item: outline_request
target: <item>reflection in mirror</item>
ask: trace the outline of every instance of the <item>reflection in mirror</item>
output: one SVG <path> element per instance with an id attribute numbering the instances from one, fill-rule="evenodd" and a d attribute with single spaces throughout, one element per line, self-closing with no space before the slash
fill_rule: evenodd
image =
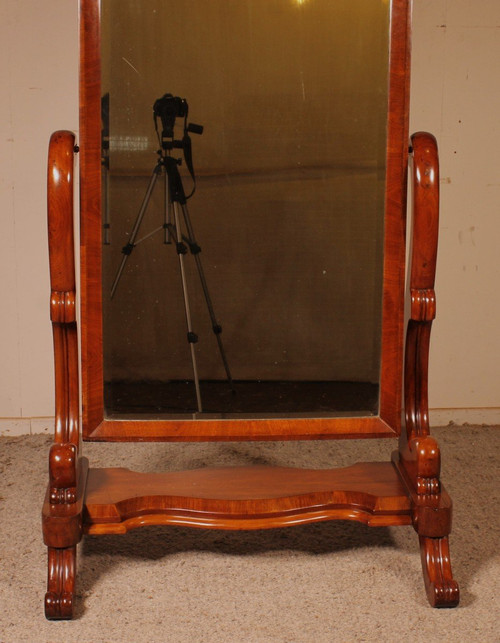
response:
<path id="1" fill-rule="evenodd" d="M 243 417 L 376 415 L 380 367 L 389 26 L 388 3 L 382 0 L 210 0 L 102 0 L 103 190 L 103 335 L 106 414 L 115 417 Z"/>

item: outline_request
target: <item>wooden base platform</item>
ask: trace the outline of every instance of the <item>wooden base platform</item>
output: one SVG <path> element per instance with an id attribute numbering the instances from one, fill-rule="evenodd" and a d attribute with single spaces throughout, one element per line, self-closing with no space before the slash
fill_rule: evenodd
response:
<path id="1" fill-rule="evenodd" d="M 186 525 L 196 527 L 224 529 L 258 529 L 287 526 L 334 519 L 356 520 L 374 526 L 411 524 L 410 499 L 392 463 L 364 463 L 337 470 L 310 470 L 276 467 L 232 467 L 151 474 L 137 473 L 124 469 L 90 469 L 84 505 L 84 532 L 91 534 L 124 533 L 129 530 L 144 525 Z"/>
<path id="2" fill-rule="evenodd" d="M 138 527 L 154 525 L 169 525 L 232 530 L 247 530 L 285 527 L 329 520 L 355 520 L 371 526 L 413 525 L 419 534 L 425 585 L 430 603 L 437 607 L 453 607 L 459 600 L 458 586 L 453 579 L 449 560 L 448 537 L 451 521 L 451 502 L 444 489 L 422 501 L 407 478 L 396 451 L 393 462 L 358 463 L 341 469 L 304 469 L 258 466 L 210 468 L 161 473 L 140 473 L 121 468 L 89 468 L 86 459 L 80 458 L 78 480 L 72 503 L 55 503 L 49 486 L 42 513 L 45 543 L 48 547 L 49 564 L 48 591 L 46 595 L 46 614 L 49 619 L 72 618 L 77 545 L 83 535 L 123 534 Z"/>

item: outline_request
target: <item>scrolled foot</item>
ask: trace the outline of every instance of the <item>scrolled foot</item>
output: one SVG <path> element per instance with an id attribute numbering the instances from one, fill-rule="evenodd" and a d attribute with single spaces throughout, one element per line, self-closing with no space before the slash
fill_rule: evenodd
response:
<path id="1" fill-rule="evenodd" d="M 48 620 L 53 620 L 73 619 L 73 594 L 71 593 L 56 594 L 53 592 L 47 592 L 45 596 L 45 615 Z"/>
<path id="2" fill-rule="evenodd" d="M 459 601 L 459 587 L 457 582 L 453 579 L 450 559 L 448 537 L 434 538 L 419 536 L 424 580 L 428 599 L 432 607 L 454 607 L 458 605 Z"/>
<path id="3" fill-rule="evenodd" d="M 45 614 L 46 618 L 52 620 L 73 619 L 73 611 L 76 563 L 76 546 L 64 549 L 48 548 L 48 590 L 45 596 Z"/>

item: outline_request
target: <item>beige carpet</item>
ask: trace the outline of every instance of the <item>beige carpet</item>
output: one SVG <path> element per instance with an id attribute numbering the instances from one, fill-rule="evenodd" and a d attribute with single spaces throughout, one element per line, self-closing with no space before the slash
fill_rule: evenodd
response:
<path id="1" fill-rule="evenodd" d="M 71 622 L 46 622 L 42 606 L 46 577 L 46 556 L 41 537 L 40 512 L 47 479 L 47 456 L 51 439 L 42 435 L 0 439 L 0 642 L 118 642 L 264 642 L 433 641 L 500 642 L 500 583 L 498 482 L 500 429 L 491 427 L 449 427 L 432 431 L 441 443 L 443 458 L 443 479 L 456 504 L 451 545 L 453 571 L 461 586 L 462 604 L 453 610 L 434 610 L 428 606 L 424 592 L 417 539 L 412 527 L 368 528 L 358 523 L 334 522 L 287 529 L 252 532 L 199 531 L 176 528 L 148 528 L 123 536 L 86 538 L 79 548 L 77 619 Z M 126 466 L 138 470 L 161 470 L 217 464 L 264 463 L 315 467 L 342 466 L 358 460 L 387 458 L 395 443 L 391 440 L 376 441 L 277 443 L 83 445 L 93 466 Z"/>

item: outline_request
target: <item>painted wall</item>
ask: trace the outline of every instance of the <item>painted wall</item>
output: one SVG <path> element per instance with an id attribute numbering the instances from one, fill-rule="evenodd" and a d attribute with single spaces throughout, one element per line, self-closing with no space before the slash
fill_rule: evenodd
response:
<path id="1" fill-rule="evenodd" d="M 48 139 L 53 130 L 63 128 L 76 130 L 78 122 L 77 78 L 78 60 L 77 24 L 78 12 L 77 1 L 49 0 L 40 3 L 35 0 L 3 0 L 0 4 L 0 75 L 2 91 L 0 110 L 1 151 L 0 158 L 0 332 L 1 339 L 0 384 L 0 418 L 27 418 L 53 415 L 53 364 L 50 323 L 48 317 L 49 287 L 46 212 L 46 164 Z M 23 430 L 27 426 L 25 421 L 20 426 Z"/>
<path id="2" fill-rule="evenodd" d="M 500 422 L 499 332 L 500 300 L 498 296 L 500 225 L 497 214 L 500 206 L 500 78 L 494 68 L 500 56 L 500 2 L 494 0 L 415 0 L 411 128 L 429 130 L 437 136 L 441 152 L 442 204 L 437 285 L 438 315 L 433 331 L 430 382 L 430 405 L 434 410 L 434 422 L 461 421 Z M 48 136 L 58 128 L 77 129 L 78 117 L 77 84 L 77 2 L 65 0 L 3 0 L 0 6 L 0 64 L 3 98 L 0 104 L 1 153 L 0 158 L 0 298 L 0 331 L 2 339 L 0 370 L 0 417 L 18 420 L 0 420 L 0 430 L 37 430 L 49 423 L 29 420 L 53 415 L 53 374 L 51 337 L 48 310 L 49 285 L 45 212 L 45 170 Z"/>
<path id="3" fill-rule="evenodd" d="M 441 190 L 440 239 L 436 287 L 437 318 L 433 328 L 430 369 L 430 408 L 486 409 L 500 406 L 500 336 L 498 332 L 500 263 L 499 259 L 500 237 L 500 78 L 496 68 L 500 55 L 500 3 L 496 0 L 414 0 L 411 129 L 429 130 L 436 135 L 440 148 Z M 470 421 L 500 421 L 500 413 L 486 412 L 459 416 Z M 457 415 L 445 411 L 438 416 L 444 421 Z"/>

